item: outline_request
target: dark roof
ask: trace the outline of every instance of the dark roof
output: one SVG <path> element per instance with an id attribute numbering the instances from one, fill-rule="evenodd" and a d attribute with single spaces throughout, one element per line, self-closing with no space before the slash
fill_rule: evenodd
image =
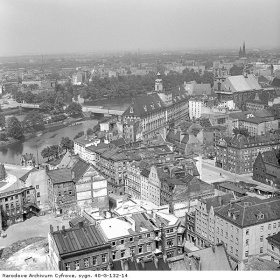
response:
<path id="1" fill-rule="evenodd" d="M 265 118 L 274 117 L 274 114 L 268 110 L 266 109 L 260 109 L 262 110 L 257 110 L 253 112 L 253 115 L 256 117 L 261 118 Z"/>
<path id="2" fill-rule="evenodd" d="M 57 169 L 48 171 L 48 174 L 51 179 L 52 180 L 54 184 L 59 183 L 67 182 L 72 181 L 73 181 L 71 171 L 71 169 L 65 168 L 61 169 Z"/>
<path id="3" fill-rule="evenodd" d="M 246 195 L 246 191 L 242 189 L 234 182 L 220 182 L 222 183 L 217 183 L 217 186 L 220 187 L 224 188 L 230 191 L 236 192 L 237 193 Z"/>
<path id="4" fill-rule="evenodd" d="M 196 270 L 207 271 L 231 271 L 232 267 L 225 248 L 223 244 L 218 244 L 211 247 L 196 251 L 183 255 L 176 256 L 168 259 L 169 266 L 170 266 L 172 271 L 175 270 L 181 271 L 182 270 L 191 270 L 198 271 Z"/>
<path id="5" fill-rule="evenodd" d="M 261 83 L 268 83 L 269 81 L 267 78 L 262 75 L 259 77 L 258 78 L 258 82 Z"/>
<path id="6" fill-rule="evenodd" d="M 278 162 L 278 160 L 276 156 L 276 152 L 273 148 L 271 151 L 266 151 L 261 154 L 264 162 L 266 163 L 275 165 L 279 167 L 280 169 L 280 166 Z"/>
<path id="7" fill-rule="evenodd" d="M 76 163 L 72 168 L 71 170 L 72 172 L 71 177 L 72 175 L 73 173 L 76 182 L 83 176 L 90 166 L 90 164 L 89 164 L 85 161 L 79 158 L 79 159 Z"/>
<path id="8" fill-rule="evenodd" d="M 208 127 L 212 127 L 212 125 L 209 119 L 206 119 L 204 118 L 199 120 L 200 125 L 204 128 Z"/>
<path id="9" fill-rule="evenodd" d="M 85 217 L 81 216 L 78 216 L 69 221 L 69 225 L 72 227 L 73 227 L 79 226 L 79 222 L 80 224 L 82 221 L 83 225 L 88 225 L 90 224 L 89 219 L 88 221 Z"/>
<path id="10" fill-rule="evenodd" d="M 268 236 L 267 239 L 268 240 L 271 242 L 274 242 L 280 245 L 280 232 L 278 232 L 278 233 L 271 236 Z"/>
<path id="11" fill-rule="evenodd" d="M 270 94 L 266 92 L 258 93 L 260 92 L 255 92 L 251 94 L 249 98 L 248 98 L 246 102 L 249 103 L 256 103 L 268 105 L 268 99 L 269 101 Z"/>
<path id="12" fill-rule="evenodd" d="M 221 217 L 242 228 L 258 224 L 276 220 L 280 219 L 280 197 L 275 197 L 268 199 L 263 200 L 256 197 L 245 197 L 240 199 L 233 203 L 223 206 L 216 210 L 216 215 Z"/>
<path id="13" fill-rule="evenodd" d="M 132 103 L 123 114 L 123 116 L 136 116 L 141 117 L 146 115 L 157 111 L 165 107 L 165 104 L 157 94 L 153 94 L 149 95 L 138 97 L 132 100 Z"/>
<path id="14" fill-rule="evenodd" d="M 280 79 L 278 78 L 274 78 L 272 82 L 271 81 L 271 85 L 276 87 L 280 87 Z"/>
<path id="15" fill-rule="evenodd" d="M 126 143 L 124 139 L 125 138 L 119 138 L 119 139 L 111 141 L 110 144 L 114 144 L 116 146 L 124 146 Z"/>
<path id="16" fill-rule="evenodd" d="M 206 208 L 209 213 L 209 211 L 212 205 L 213 208 L 219 207 L 223 205 L 225 205 L 229 203 L 231 199 L 235 198 L 234 197 L 232 193 L 231 193 L 220 196 L 217 196 L 205 199 L 202 199 L 202 202 L 206 204 Z"/>
<path id="17" fill-rule="evenodd" d="M 71 228 L 53 232 L 51 234 L 58 249 L 60 255 L 71 253 L 75 253 L 81 251 L 89 249 L 93 249 L 98 246 L 107 245 L 109 246 L 109 243 L 106 242 L 102 235 L 93 224 L 89 226 L 85 226 L 80 228 Z"/>
<path id="18" fill-rule="evenodd" d="M 30 173 L 38 171 L 38 169 L 34 168 L 33 169 L 26 173 L 21 177 L 18 179 L 24 182 L 26 182 L 27 179 Z"/>
<path id="19" fill-rule="evenodd" d="M 244 267 L 240 269 L 242 270 L 245 271 L 268 271 L 279 270 L 280 266 L 276 262 L 264 259 L 257 256 L 253 256 L 255 257 L 250 257 L 247 262 L 244 262 Z"/>

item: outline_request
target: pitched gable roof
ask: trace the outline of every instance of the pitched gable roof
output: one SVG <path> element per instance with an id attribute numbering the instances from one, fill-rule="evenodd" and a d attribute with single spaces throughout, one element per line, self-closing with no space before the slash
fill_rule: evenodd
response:
<path id="1" fill-rule="evenodd" d="M 151 94 L 153 95 L 149 95 L 143 96 L 133 99 L 132 103 L 123 114 L 123 116 L 135 116 L 140 117 L 144 116 L 148 114 L 159 110 L 165 106 L 163 101 L 161 99 L 157 94 Z"/>
<path id="2" fill-rule="evenodd" d="M 48 171 L 48 175 L 52 180 L 54 184 L 59 183 L 74 181 L 73 180 L 71 172 L 71 169 L 65 168 L 63 169 L 57 169 Z"/>
<path id="3" fill-rule="evenodd" d="M 27 178 L 28 178 L 30 173 L 34 172 L 39 171 L 38 169 L 34 168 L 33 169 L 29 171 L 21 177 L 18 179 L 24 182 L 26 182 Z"/>
<path id="4" fill-rule="evenodd" d="M 71 170 L 76 182 L 84 175 L 90 166 L 90 164 L 89 164 L 85 161 L 79 158 L 79 159 L 76 163 L 72 168 Z"/>

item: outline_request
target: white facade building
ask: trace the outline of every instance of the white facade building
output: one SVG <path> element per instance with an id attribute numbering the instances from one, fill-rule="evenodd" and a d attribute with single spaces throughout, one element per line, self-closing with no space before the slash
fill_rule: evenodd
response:
<path id="1" fill-rule="evenodd" d="M 189 101 L 189 118 L 191 119 L 196 118 L 200 118 L 201 116 L 202 101 L 198 99 L 192 98 Z"/>

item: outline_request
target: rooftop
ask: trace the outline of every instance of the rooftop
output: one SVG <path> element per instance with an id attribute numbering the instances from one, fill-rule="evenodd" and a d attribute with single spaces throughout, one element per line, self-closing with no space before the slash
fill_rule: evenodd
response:
<path id="1" fill-rule="evenodd" d="M 73 181 L 71 170 L 72 169 L 65 168 L 63 169 L 57 169 L 48 171 L 48 173 L 47 173 L 53 182 L 55 184 L 60 183 Z"/>
<path id="2" fill-rule="evenodd" d="M 78 228 L 74 228 L 64 229 L 54 232 L 49 233 L 51 234 L 58 249 L 59 254 L 63 256 L 64 254 L 75 253 L 86 250 L 94 250 L 94 248 L 104 245 L 109 247 L 109 245 L 105 240 L 102 235 L 94 225 L 89 225 L 91 226 L 86 226 Z"/>

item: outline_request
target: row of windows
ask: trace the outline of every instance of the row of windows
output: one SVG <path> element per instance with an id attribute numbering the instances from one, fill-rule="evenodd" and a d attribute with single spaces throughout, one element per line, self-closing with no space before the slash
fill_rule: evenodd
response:
<path id="1" fill-rule="evenodd" d="M 92 258 L 84 258 L 83 261 L 84 267 L 86 268 L 90 266 L 90 259 L 92 262 L 91 266 L 96 266 L 97 264 L 97 256 L 93 256 Z M 83 260 L 78 260 L 74 261 L 74 268 L 75 270 L 79 270 L 80 269 L 81 261 Z M 101 257 L 101 261 L 102 263 L 106 263 L 107 261 L 107 254 L 102 254 Z M 65 268 L 66 270 L 70 270 L 71 268 L 71 263 L 69 262 L 70 263 L 65 263 Z"/>

